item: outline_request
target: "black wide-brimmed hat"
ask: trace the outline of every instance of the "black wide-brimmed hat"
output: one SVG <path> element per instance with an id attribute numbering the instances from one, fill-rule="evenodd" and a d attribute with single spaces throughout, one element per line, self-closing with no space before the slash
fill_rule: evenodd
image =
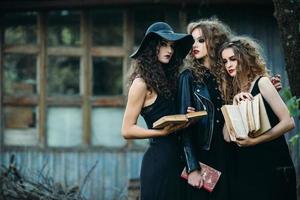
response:
<path id="1" fill-rule="evenodd" d="M 147 29 L 147 30 L 143 39 L 139 47 L 134 53 L 129 56 L 132 58 L 136 58 L 147 43 L 147 42 L 155 37 L 159 36 L 164 39 L 170 41 L 174 41 L 175 43 L 175 47 L 174 47 L 177 53 L 180 58 L 184 58 L 188 53 L 192 47 L 194 41 L 192 36 L 188 34 L 178 33 L 174 33 L 173 29 L 166 23 L 164 22 L 157 22 L 153 24 Z"/>

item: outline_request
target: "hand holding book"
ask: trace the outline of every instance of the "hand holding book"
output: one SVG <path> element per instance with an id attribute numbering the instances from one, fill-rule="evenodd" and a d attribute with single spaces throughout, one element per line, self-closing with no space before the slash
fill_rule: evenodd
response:
<path id="1" fill-rule="evenodd" d="M 159 119 L 153 123 L 153 128 L 160 129 L 170 125 L 184 124 L 184 125 L 195 120 L 197 120 L 206 115 L 207 115 L 207 112 L 205 111 L 197 111 L 195 112 L 191 112 L 186 114 L 182 114 L 170 115 L 164 116 Z"/>
<path id="2" fill-rule="evenodd" d="M 229 135 L 231 141 L 236 141 L 236 138 L 245 139 L 249 137 L 256 137 L 268 131 L 271 127 L 263 100 L 261 94 L 257 94 L 251 101 L 247 100 L 240 101 L 239 105 L 225 105 L 221 108 L 225 121 L 225 122 Z"/>
<path id="3" fill-rule="evenodd" d="M 202 187 L 209 192 L 212 192 L 216 185 L 221 175 L 221 172 L 201 162 L 199 162 L 199 163 L 201 167 L 201 173 L 203 182 L 203 186 Z M 188 174 L 186 171 L 186 169 L 184 168 L 181 174 L 181 177 L 187 180 L 189 175 Z"/>

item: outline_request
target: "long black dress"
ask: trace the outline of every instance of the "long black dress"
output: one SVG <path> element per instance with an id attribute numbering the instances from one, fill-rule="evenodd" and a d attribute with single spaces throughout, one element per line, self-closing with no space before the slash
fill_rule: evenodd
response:
<path id="1" fill-rule="evenodd" d="M 235 187 L 236 189 L 234 193 L 236 195 L 235 199 L 252 200 L 296 200 L 296 179 L 294 166 L 290 156 L 288 146 L 283 135 L 276 139 L 265 143 L 264 143 L 249 147 L 237 148 L 236 167 L 236 176 Z M 277 117 L 272 110 L 269 104 L 264 100 L 269 119 L 272 127 L 276 125 L 279 121 Z M 260 92 L 258 85 L 259 79 L 255 83 L 251 93 L 254 96 Z"/>
<path id="2" fill-rule="evenodd" d="M 141 200 L 178 200 L 182 199 L 180 187 L 182 181 L 180 178 L 180 174 L 184 166 L 184 165 L 180 158 L 180 149 L 178 143 L 178 136 L 174 133 L 172 133 L 167 136 L 154 138 L 150 138 L 150 145 L 143 157 L 141 172 L 140 179 L 141 177 Z M 147 125 L 151 130 L 153 122 L 161 117 L 166 115 L 175 114 L 175 106 L 173 100 L 168 100 L 163 97 L 158 95 L 154 103 L 149 106 L 143 108 L 141 114 L 144 118 Z"/>
<path id="3" fill-rule="evenodd" d="M 231 166 L 232 160 L 231 155 L 233 145 L 224 141 L 222 132 L 224 124 L 224 119 L 221 111 L 221 107 L 223 103 L 216 79 L 214 75 L 208 70 L 204 73 L 203 81 L 207 88 L 209 93 L 210 99 L 213 103 L 215 112 L 214 117 L 214 122 L 213 133 L 210 150 L 207 151 L 200 148 L 195 147 L 196 154 L 198 160 L 218 170 L 222 173 L 218 183 L 212 192 L 208 192 L 202 188 L 198 189 L 191 186 L 186 183 L 185 186 L 186 200 L 231 200 L 230 195 L 230 183 L 231 171 L 232 167 Z M 200 134 L 202 133 L 189 133 L 183 134 Z"/>

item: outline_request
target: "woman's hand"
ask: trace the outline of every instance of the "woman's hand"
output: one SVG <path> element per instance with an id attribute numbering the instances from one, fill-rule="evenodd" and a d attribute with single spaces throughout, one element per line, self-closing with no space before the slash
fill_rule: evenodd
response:
<path id="1" fill-rule="evenodd" d="M 189 124 L 190 123 L 184 123 L 180 124 L 169 124 L 169 125 L 164 127 L 163 129 L 159 129 L 158 132 L 159 132 L 159 136 L 164 136 L 169 135 L 169 134 L 182 129 L 186 128 Z"/>
<path id="2" fill-rule="evenodd" d="M 248 137 L 246 138 L 237 138 L 235 142 L 236 142 L 236 144 L 240 147 L 244 147 L 253 146 L 257 144 L 258 144 L 258 142 L 256 138 L 252 138 Z"/>
<path id="3" fill-rule="evenodd" d="M 233 104 L 236 105 L 240 103 L 241 101 L 248 100 L 253 100 L 253 95 L 252 97 L 251 93 L 245 92 L 241 92 L 234 96 L 233 100 Z"/>
<path id="4" fill-rule="evenodd" d="M 189 175 L 188 173 L 188 184 L 189 184 L 194 187 L 199 188 L 201 188 L 203 185 L 203 177 L 200 170 L 194 170 L 196 171 L 192 171 Z"/>
<path id="5" fill-rule="evenodd" d="M 193 107 L 188 107 L 187 109 L 187 113 L 190 113 L 195 112 L 195 108 Z"/>
<path id="6" fill-rule="evenodd" d="M 270 79 L 272 83 L 278 92 L 279 91 L 282 89 L 281 78 L 280 74 L 275 74 L 277 75 L 272 76 Z"/>

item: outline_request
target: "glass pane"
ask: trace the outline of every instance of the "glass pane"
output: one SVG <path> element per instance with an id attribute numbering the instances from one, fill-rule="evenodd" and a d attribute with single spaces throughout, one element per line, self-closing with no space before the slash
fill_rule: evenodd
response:
<path id="1" fill-rule="evenodd" d="M 93 94 L 96 95 L 117 95 L 122 94 L 122 58 L 95 57 L 94 59 L 93 57 Z"/>
<path id="2" fill-rule="evenodd" d="M 77 108 L 49 107 L 47 111 L 47 141 L 49 146 L 55 146 L 66 147 L 77 146 L 81 145 L 82 141 L 82 112 L 81 108 Z"/>
<path id="3" fill-rule="evenodd" d="M 10 13 L 5 15 L 3 19 L 4 27 L 4 43 L 7 44 L 32 44 L 37 43 L 37 16 L 36 12 L 21 12 L 19 13 Z"/>
<path id="4" fill-rule="evenodd" d="M 91 16 L 92 20 L 92 30 L 93 42 L 93 46 L 102 45 L 122 46 L 123 40 L 123 16 L 121 11 L 98 11 L 96 12 L 92 12 Z"/>
<path id="5" fill-rule="evenodd" d="M 4 92 L 6 95 L 10 95 L 14 94 L 21 95 L 36 94 L 37 75 L 36 60 L 36 56 L 32 55 L 12 54 L 8 54 L 4 56 Z"/>
<path id="6" fill-rule="evenodd" d="M 37 109 L 34 107 L 14 107 L 6 106 L 8 107 L 4 107 L 4 143 L 7 145 L 37 145 L 38 143 L 37 120 Z"/>
<path id="7" fill-rule="evenodd" d="M 136 12 L 135 13 L 135 26 L 134 30 L 135 30 L 134 36 L 135 36 L 134 40 L 135 42 L 135 46 L 138 46 L 142 40 L 147 29 L 152 23 L 159 21 L 165 21 L 164 11 L 153 11 L 149 12 L 149 10 L 140 10 Z"/>
<path id="8" fill-rule="evenodd" d="M 80 45 L 80 14 L 79 12 L 63 10 L 64 11 L 58 11 L 50 12 L 48 16 L 48 45 L 51 46 L 73 46 Z"/>
<path id="9" fill-rule="evenodd" d="M 112 147 L 120 147 L 126 144 L 126 142 L 121 135 L 121 129 L 124 111 L 124 109 L 122 108 L 93 108 L 92 115 L 92 144 L 94 145 L 98 145 Z"/>
<path id="10" fill-rule="evenodd" d="M 48 62 L 49 62 L 47 70 L 48 84 L 47 83 L 48 94 L 51 95 L 75 95 L 79 94 L 79 90 L 80 80 L 79 76 L 80 70 L 80 58 L 76 57 L 61 57 L 49 56 Z"/>

